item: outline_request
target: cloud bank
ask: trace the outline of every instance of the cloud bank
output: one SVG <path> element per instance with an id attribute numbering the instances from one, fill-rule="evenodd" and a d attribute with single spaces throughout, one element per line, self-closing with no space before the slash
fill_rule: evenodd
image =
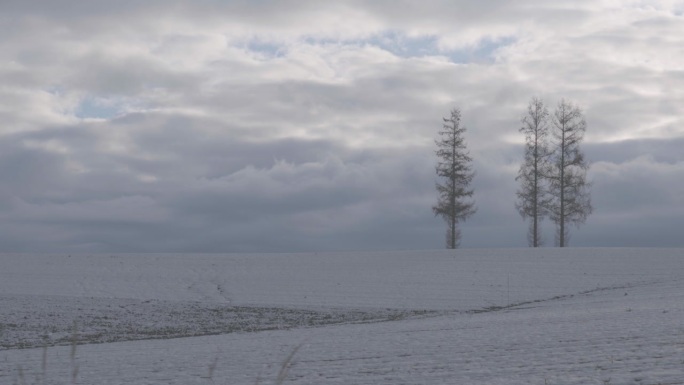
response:
<path id="1" fill-rule="evenodd" d="M 595 212 L 583 227 L 572 230 L 571 246 L 684 246 L 680 228 L 684 228 L 684 5 L 682 1 L 604 1 L 531 1 L 323 2 L 313 1 L 144 2 L 6 1 L 0 5 L 0 25 L 6 33 L 0 44 L 0 248 L 5 251 L 46 252 L 268 252 L 442 248 L 444 244 L 444 224 L 430 212 L 435 199 L 434 141 L 442 119 L 454 105 L 461 108 L 476 172 L 474 184 L 478 213 L 462 226 L 462 247 L 525 247 L 527 226 L 514 209 L 517 170 L 523 154 L 520 119 L 531 96 L 541 97 L 552 107 L 563 97 L 578 103 L 586 113 L 588 127 L 584 148 L 591 163 Z M 553 228 L 546 222 L 545 234 L 552 245 Z"/>

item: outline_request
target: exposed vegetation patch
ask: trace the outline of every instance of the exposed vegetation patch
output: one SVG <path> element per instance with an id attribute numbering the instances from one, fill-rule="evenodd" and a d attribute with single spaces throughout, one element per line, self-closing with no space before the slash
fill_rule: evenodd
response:
<path id="1" fill-rule="evenodd" d="M 83 298 L 39 296 L 0 296 L 0 307 L 3 311 L 0 315 L 0 349 L 27 348 L 62 345 L 70 345 L 76 337 L 76 343 L 99 343 L 132 340 L 188 337 L 194 336 L 322 326 L 332 324 L 389 321 L 430 314 L 435 312 L 387 309 L 360 310 L 356 309 L 303 309 L 237 306 L 206 302 L 182 302 L 153 300 L 145 301 L 122 299 Z"/>

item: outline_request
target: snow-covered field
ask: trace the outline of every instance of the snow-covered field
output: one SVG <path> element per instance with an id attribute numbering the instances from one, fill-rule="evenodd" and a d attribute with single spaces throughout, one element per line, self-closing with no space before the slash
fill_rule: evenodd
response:
<path id="1" fill-rule="evenodd" d="M 289 355 L 298 347 L 283 376 L 286 384 L 684 384 L 684 249 L 513 249 L 410 252 L 254 255 L 0 255 L 0 384 L 156 384 L 274 384 Z"/>

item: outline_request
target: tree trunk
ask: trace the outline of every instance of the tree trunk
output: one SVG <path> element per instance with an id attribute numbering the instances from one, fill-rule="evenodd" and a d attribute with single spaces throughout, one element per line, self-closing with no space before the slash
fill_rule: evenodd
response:
<path id="1" fill-rule="evenodd" d="M 566 148 L 565 135 L 565 127 L 563 127 L 561 142 L 560 177 L 560 215 L 559 244 L 560 248 L 565 247 L 565 180 L 564 176 L 565 172 L 565 152 Z"/>

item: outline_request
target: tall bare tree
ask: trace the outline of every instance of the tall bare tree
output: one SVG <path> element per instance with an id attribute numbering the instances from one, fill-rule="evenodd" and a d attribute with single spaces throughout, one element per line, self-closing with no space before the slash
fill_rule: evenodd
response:
<path id="1" fill-rule="evenodd" d="M 516 180 L 520 182 L 520 187 L 517 193 L 516 209 L 524 219 L 531 218 L 528 234 L 528 244 L 532 247 L 538 247 L 542 245 L 543 241 L 541 234 L 541 222 L 547 213 L 546 209 L 550 202 L 544 176 L 550 172 L 548 139 L 549 135 L 549 112 L 542 100 L 535 97 L 531 99 L 526 112 L 522 119 L 522 127 L 518 130 L 525 135 L 525 149 L 524 160 L 520 167 Z"/>
<path id="2" fill-rule="evenodd" d="M 548 205 L 549 215 L 556 225 L 556 240 L 558 246 L 565 247 L 569 239 L 568 225 L 573 224 L 577 226 L 584 223 L 593 210 L 590 197 L 590 184 L 586 179 L 586 173 L 589 167 L 579 146 L 586 130 L 586 121 L 580 108 L 572 103 L 562 99 L 554 112 L 552 130 L 550 171 L 547 175 L 551 200 Z"/>
<path id="3" fill-rule="evenodd" d="M 437 146 L 436 154 L 438 158 L 436 169 L 437 176 L 442 178 L 442 182 L 436 182 L 436 188 L 439 196 L 437 204 L 432 208 L 435 215 L 443 218 L 447 224 L 446 241 L 447 248 L 454 249 L 459 246 L 461 235 L 458 225 L 459 221 L 464 221 L 476 212 L 474 202 L 468 200 L 474 192 L 470 185 L 474 177 L 474 173 L 471 166 L 472 159 L 469 155 L 463 135 L 467 129 L 461 123 L 461 110 L 455 107 L 451 112 L 449 118 L 443 118 L 443 127 L 439 134 L 439 138 L 435 142 Z"/>

